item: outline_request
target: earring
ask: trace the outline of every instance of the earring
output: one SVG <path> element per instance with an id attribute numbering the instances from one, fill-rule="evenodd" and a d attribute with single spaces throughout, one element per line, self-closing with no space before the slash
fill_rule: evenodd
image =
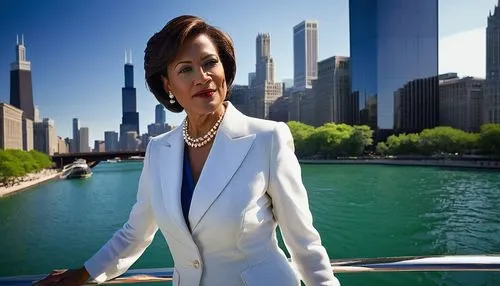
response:
<path id="1" fill-rule="evenodd" d="M 169 93 L 169 97 L 170 99 L 169 103 L 172 104 L 174 104 L 176 102 L 172 93 Z"/>

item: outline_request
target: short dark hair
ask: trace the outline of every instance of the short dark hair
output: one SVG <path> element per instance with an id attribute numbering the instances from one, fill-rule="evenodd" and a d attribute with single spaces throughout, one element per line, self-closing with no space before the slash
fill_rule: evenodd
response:
<path id="1" fill-rule="evenodd" d="M 208 24 L 200 17 L 188 15 L 184 15 L 175 18 L 170 21 L 164 26 L 162 30 L 156 33 L 149 39 L 145 50 L 144 61 L 145 77 L 147 85 L 158 101 L 166 107 L 170 111 L 178 113 L 185 109 L 176 101 L 172 105 L 169 101 L 170 99 L 164 87 L 162 76 L 167 77 L 167 67 L 175 58 L 179 54 L 180 50 L 186 42 L 201 34 L 205 34 L 210 37 L 217 49 L 218 54 L 224 69 L 226 82 L 229 94 L 236 72 L 236 68 L 234 48 L 232 40 L 228 34 L 215 27 Z"/>

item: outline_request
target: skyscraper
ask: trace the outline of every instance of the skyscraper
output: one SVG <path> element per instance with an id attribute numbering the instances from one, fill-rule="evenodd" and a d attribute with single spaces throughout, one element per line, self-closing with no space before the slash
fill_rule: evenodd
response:
<path id="1" fill-rule="evenodd" d="M 158 124 L 165 124 L 166 120 L 166 112 L 164 106 L 161 104 L 157 104 L 155 108 L 155 123 Z"/>
<path id="2" fill-rule="evenodd" d="M 31 67 L 29 62 L 26 57 L 26 50 L 24 44 L 24 36 L 21 37 L 21 41 L 19 44 L 19 38 L 17 39 L 16 48 L 16 61 L 11 64 L 10 79 L 10 104 L 15 107 L 20 108 L 23 112 L 23 117 L 31 120 L 32 122 L 35 118 L 34 113 L 34 107 L 32 90 Z"/>
<path id="3" fill-rule="evenodd" d="M 72 129 L 73 137 L 73 143 L 71 147 L 72 147 L 70 151 L 76 153 L 80 152 L 79 141 L 79 119 L 77 118 L 73 118 L 73 131 Z"/>
<path id="4" fill-rule="evenodd" d="M 90 152 L 89 139 L 89 128 L 87 127 L 81 127 L 79 130 L 79 136 L 78 134 L 80 151 L 81 152 L 83 153 Z"/>
<path id="5" fill-rule="evenodd" d="M 266 80 L 274 83 L 274 62 L 271 56 L 270 49 L 270 35 L 266 33 L 259 33 L 256 39 L 256 80 L 257 84 L 262 84 Z"/>
<path id="6" fill-rule="evenodd" d="M 306 20 L 296 25 L 293 29 L 293 42 L 294 64 L 294 89 L 301 90 L 308 88 L 312 88 L 312 80 L 317 79 L 318 43 L 318 23 L 313 20 Z"/>
<path id="7" fill-rule="evenodd" d="M 271 39 L 269 34 L 265 33 L 259 33 L 256 39 L 256 66 L 255 79 L 249 75 L 249 81 L 251 81 L 250 92 L 250 101 L 248 107 L 248 114 L 260 118 L 268 118 L 269 114 L 269 106 L 275 102 L 278 98 L 282 96 L 282 84 L 274 81 L 274 62 L 270 52 L 271 46 Z"/>
<path id="8" fill-rule="evenodd" d="M 500 9 L 499 11 L 500 1 L 495 7 L 492 15 L 490 11 L 487 21 L 486 36 L 486 78 L 484 92 L 484 112 L 483 123 L 500 123 L 500 41 Z"/>
<path id="9" fill-rule="evenodd" d="M 351 86 L 352 96 L 357 96 L 359 104 L 356 120 L 362 124 L 368 124 L 377 131 L 378 139 L 382 139 L 393 131 L 395 114 L 394 105 L 394 95 L 408 83 L 418 79 L 438 77 L 438 0 L 349 0 L 349 7 L 351 74 Z M 438 80 L 433 80 L 431 85 L 417 92 L 423 96 L 425 92 L 432 90 L 431 94 L 438 94 Z M 433 108 L 437 113 L 438 106 L 429 106 Z"/>
<path id="10" fill-rule="evenodd" d="M 122 123 L 120 126 L 120 144 L 122 149 L 126 149 L 126 144 L 127 132 L 134 131 L 139 135 L 139 113 L 137 112 L 136 101 L 136 90 L 134 86 L 134 67 L 132 64 L 131 52 L 130 54 L 125 53 L 125 62 L 124 69 L 125 85 L 122 89 L 122 108 L 123 112 L 122 119 Z"/>

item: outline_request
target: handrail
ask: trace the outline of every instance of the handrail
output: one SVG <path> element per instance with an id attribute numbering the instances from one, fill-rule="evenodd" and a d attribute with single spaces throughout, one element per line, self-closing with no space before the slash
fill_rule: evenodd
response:
<path id="1" fill-rule="evenodd" d="M 496 271 L 500 272 L 500 255 L 448 255 L 446 256 L 413 256 L 393 257 L 371 258 L 345 259 L 339 259 L 331 260 L 332 270 L 336 273 L 382 272 L 398 272 L 421 271 Z M 173 274 L 173 268 L 155 268 L 153 269 L 135 269 L 129 270 L 119 277 L 102 283 L 103 284 L 125 284 L 142 283 L 171 281 Z M 44 278 L 46 274 L 40 275 L 31 275 L 4 277 L 0 277 L 0 285 L 30 285 L 34 282 Z M 95 285 L 95 281 L 90 281 L 85 285 Z"/>

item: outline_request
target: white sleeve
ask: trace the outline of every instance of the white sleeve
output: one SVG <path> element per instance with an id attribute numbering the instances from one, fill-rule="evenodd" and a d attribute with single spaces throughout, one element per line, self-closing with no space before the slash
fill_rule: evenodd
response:
<path id="1" fill-rule="evenodd" d="M 128 220 L 121 229 L 114 233 L 111 239 L 96 253 L 88 260 L 84 264 L 91 277 L 95 279 L 98 283 L 114 278 L 126 272 L 131 265 L 137 260 L 151 243 L 158 228 L 151 207 L 150 189 L 151 177 L 149 163 L 150 152 L 151 146 L 154 141 L 150 141 L 145 154 L 144 165 L 140 176 L 137 195 L 137 200 L 130 213 Z"/>
<path id="2" fill-rule="evenodd" d="M 326 249 L 322 245 L 319 233 L 313 225 L 313 220 L 309 206 L 307 193 L 302 181 L 300 164 L 294 153 L 294 144 L 292 135 L 287 125 L 280 122 L 274 130 L 271 155 L 270 174 L 270 180 L 268 192 L 272 199 L 273 211 L 279 225 L 286 246 L 291 255 L 292 261 L 297 268 L 306 285 L 324 285 L 337 286 L 341 284 L 334 275 Z"/>

